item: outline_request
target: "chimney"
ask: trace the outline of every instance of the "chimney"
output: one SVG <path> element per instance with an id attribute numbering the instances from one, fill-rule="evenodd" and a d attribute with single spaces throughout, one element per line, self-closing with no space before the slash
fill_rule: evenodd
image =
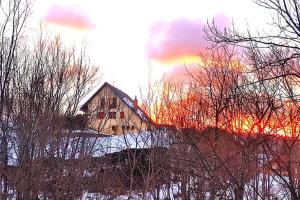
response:
<path id="1" fill-rule="evenodd" d="M 139 107 L 138 106 L 138 101 L 136 95 L 135 98 L 133 102 L 135 108 Z"/>

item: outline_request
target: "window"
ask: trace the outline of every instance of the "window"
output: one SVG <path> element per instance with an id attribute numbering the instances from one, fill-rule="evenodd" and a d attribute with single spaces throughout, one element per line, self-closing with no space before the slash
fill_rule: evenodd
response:
<path id="1" fill-rule="evenodd" d="M 110 98 L 109 105 L 110 110 L 112 108 L 116 108 L 117 106 L 117 99 L 115 98 Z"/>
<path id="2" fill-rule="evenodd" d="M 97 119 L 104 119 L 105 115 L 104 116 L 104 112 L 99 112 L 97 117 L 99 118 Z"/>
<path id="3" fill-rule="evenodd" d="M 125 117 L 125 115 L 123 111 L 121 112 L 120 113 L 120 119 L 124 119 Z"/>
<path id="4" fill-rule="evenodd" d="M 132 130 L 134 130 L 134 126 L 129 127 L 131 126 L 124 126 L 123 124 L 122 129 L 124 131 L 129 131 L 131 127 Z"/>
<path id="5" fill-rule="evenodd" d="M 109 119 L 116 119 L 116 112 L 109 112 L 108 115 Z"/>
<path id="6" fill-rule="evenodd" d="M 101 98 L 100 107 L 102 109 L 106 108 L 105 107 L 105 98 Z"/>

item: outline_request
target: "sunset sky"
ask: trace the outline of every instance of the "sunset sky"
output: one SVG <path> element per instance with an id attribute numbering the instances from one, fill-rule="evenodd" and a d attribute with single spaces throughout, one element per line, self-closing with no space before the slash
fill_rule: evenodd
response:
<path id="1" fill-rule="evenodd" d="M 144 89 L 151 68 L 153 79 L 158 79 L 164 75 L 169 79 L 181 79 L 185 72 L 183 66 L 195 65 L 199 60 L 196 54 L 209 44 L 204 38 L 203 28 L 207 21 L 214 19 L 220 28 L 227 26 L 234 20 L 237 27 L 243 30 L 248 26 L 255 29 L 264 27 L 268 16 L 263 9 L 259 8 L 250 0 L 153 0 L 149 1 L 143 0 L 131 0 L 123 1 L 112 0 L 108 1 L 98 0 L 37 0 L 34 7 L 34 27 L 41 23 L 47 27 L 49 33 L 59 33 L 66 44 L 79 44 L 84 40 L 88 45 L 88 51 L 92 64 L 98 66 L 103 74 L 102 81 L 110 82 L 127 93 L 132 97 L 139 94 L 139 87 Z"/>

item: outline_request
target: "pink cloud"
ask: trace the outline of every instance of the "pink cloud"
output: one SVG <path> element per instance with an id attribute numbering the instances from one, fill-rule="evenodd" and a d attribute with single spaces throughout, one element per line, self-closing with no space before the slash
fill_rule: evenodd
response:
<path id="1" fill-rule="evenodd" d="M 209 45 L 209 42 L 205 40 L 204 26 L 207 24 L 199 20 L 194 20 L 182 18 L 174 21 L 169 22 L 161 21 L 155 23 L 150 31 L 150 37 L 148 43 L 146 47 L 147 53 L 147 57 L 151 59 L 159 60 L 160 61 L 171 60 L 175 58 L 186 56 L 195 56 L 206 47 Z M 223 28 L 229 24 L 229 20 L 225 15 L 219 14 L 214 17 L 215 23 L 218 27 Z"/>
<path id="2" fill-rule="evenodd" d="M 77 6 L 69 6 L 51 5 L 53 6 L 49 7 L 48 11 L 44 19 L 47 22 L 64 26 L 79 29 L 92 29 L 96 26 L 95 25 L 89 17 L 84 13 L 82 9 L 81 9 Z"/>

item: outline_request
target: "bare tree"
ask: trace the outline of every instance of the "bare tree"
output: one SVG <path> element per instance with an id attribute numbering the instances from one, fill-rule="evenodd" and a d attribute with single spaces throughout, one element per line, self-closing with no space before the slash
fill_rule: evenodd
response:
<path id="1" fill-rule="evenodd" d="M 1 147 L 0 151 L 1 159 L 1 193 L 3 194 L 3 198 L 7 198 L 8 189 L 6 172 L 8 164 L 8 139 L 11 126 L 11 116 L 13 104 L 13 88 L 12 86 L 15 81 L 15 73 L 17 69 L 16 65 L 15 65 L 18 54 L 19 47 L 23 44 L 21 39 L 23 35 L 25 26 L 29 15 L 31 6 L 30 1 L 16 0 L 12 1 L 0 1 L 0 5 L 1 9 L 0 14 L 1 18 L 0 23 L 0 123 L 0 139 Z"/>
<path id="2" fill-rule="evenodd" d="M 86 93 L 89 92 L 95 80 L 96 68 L 90 67 L 88 59 L 83 48 L 79 53 L 72 49 L 68 49 L 64 47 L 60 39 L 56 38 L 52 40 L 48 39 L 40 38 L 34 50 L 30 50 L 26 44 L 18 50 L 18 54 L 14 59 L 13 81 L 9 86 L 11 98 L 10 117 L 8 123 L 10 127 L 9 137 L 7 143 L 11 146 L 9 148 L 11 165 L 16 167 L 16 176 L 11 181 L 17 193 L 17 198 L 22 199 L 29 199 L 36 198 L 40 192 L 45 190 L 43 180 L 43 168 L 42 161 L 47 160 L 49 165 L 44 167 L 52 170 L 52 174 L 58 181 L 64 167 L 57 167 L 61 160 L 68 159 L 68 155 L 61 152 L 67 151 L 63 145 L 67 145 L 67 141 L 71 142 L 71 134 L 74 126 L 65 127 L 65 122 L 68 116 L 75 116 L 79 102 Z M 77 152 L 79 148 L 75 146 L 73 151 Z M 59 183 L 59 187 L 63 186 Z"/>
<path id="3" fill-rule="evenodd" d="M 259 124 L 266 124 L 261 126 L 259 132 L 265 132 L 266 130 L 273 135 L 277 135 L 282 136 L 281 139 L 272 138 L 267 140 L 262 146 L 265 157 L 268 162 L 265 166 L 274 174 L 278 177 L 277 184 L 283 185 L 282 190 L 287 190 L 286 197 L 293 199 L 299 199 L 299 194 L 298 178 L 296 173 L 299 162 L 294 155 L 298 148 L 298 141 L 299 131 L 297 126 L 298 122 L 297 114 L 299 111 L 299 84 L 298 80 L 299 76 L 299 10 L 300 5 L 299 1 L 291 0 L 277 0 L 271 1 L 259 0 L 254 2 L 269 11 L 272 16 L 273 21 L 271 23 L 272 32 L 254 33 L 249 29 L 244 34 L 233 26 L 221 32 L 213 23 L 208 25 L 206 30 L 208 35 L 208 39 L 214 41 L 216 46 L 227 44 L 239 46 L 246 53 L 245 60 L 249 67 L 246 72 L 254 77 L 249 84 L 254 85 L 258 92 L 255 98 L 257 102 L 255 108 L 250 109 L 258 111 L 257 119 Z M 265 99 L 263 104 L 261 98 Z"/>

